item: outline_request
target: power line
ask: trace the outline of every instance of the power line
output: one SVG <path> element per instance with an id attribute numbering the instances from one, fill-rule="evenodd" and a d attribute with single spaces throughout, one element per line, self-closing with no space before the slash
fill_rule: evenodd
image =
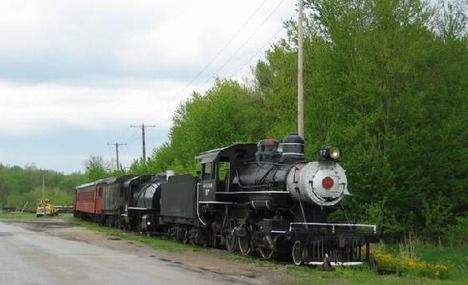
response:
<path id="1" fill-rule="evenodd" d="M 216 54 L 189 82 L 182 88 L 176 92 L 176 95 L 183 93 L 186 89 L 192 85 L 203 73 L 226 49 L 238 36 L 252 20 L 258 13 L 267 1 L 268 0 L 264 0 L 257 7 L 244 23 L 233 35 L 229 40 Z M 256 33 L 274 13 L 285 0 L 281 0 L 278 4 L 261 24 L 261 25 L 256 28 L 256 32 L 249 37 L 242 45 L 241 47 L 236 50 L 235 54 L 239 53 L 239 50 L 243 48 L 247 42 L 251 40 Z M 207 83 L 212 78 L 214 74 L 212 74 L 205 83 Z M 232 60 L 232 55 L 228 61 Z M 217 73 L 221 70 L 219 69 L 215 72 Z M 147 116 L 145 119 L 149 118 Z"/>
<path id="2" fill-rule="evenodd" d="M 176 92 L 176 95 L 183 93 L 186 89 L 192 85 L 206 70 L 222 53 L 234 40 L 245 28 L 258 13 L 267 1 L 268 0 L 263 0 L 257 7 L 240 28 L 233 34 L 229 40 L 216 54 L 194 77 L 182 88 L 180 90 Z M 124 136 L 125 132 L 124 130 L 120 136 L 119 134 L 119 138 L 123 136 Z M 143 119 L 146 120 L 151 115 L 149 114 Z M 118 103 L 114 103 L 115 106 Z"/>
<path id="3" fill-rule="evenodd" d="M 187 85 L 182 88 L 177 94 L 181 93 L 187 89 L 195 80 L 199 78 L 202 73 L 217 59 L 221 54 L 233 41 L 240 33 L 251 21 L 256 15 L 260 10 L 266 2 L 266 0 L 264 0 L 255 10 L 249 17 L 247 20 L 236 32 L 229 40 L 216 54 L 195 76 L 189 81 Z"/>
<path id="4" fill-rule="evenodd" d="M 178 95 L 183 92 L 195 82 L 213 63 L 239 35 L 258 13 L 267 1 L 265 0 L 257 6 L 257 7 L 244 23 L 231 37 L 228 41 L 215 55 L 186 85 L 174 94 Z M 263 27 L 267 21 L 278 9 L 284 2 L 286 0 L 280 0 L 275 7 L 262 22 L 255 30 L 237 49 L 215 72 L 205 81 L 205 85 L 228 64 L 233 60 L 233 59 L 239 52 L 259 31 Z M 124 131 L 119 137 L 119 138 L 124 136 L 126 132 Z M 148 119 L 151 114 L 148 114 L 144 119 L 144 120 Z M 145 150 L 143 150 L 144 153 L 143 157 L 146 159 Z"/>
<path id="5" fill-rule="evenodd" d="M 256 52 L 243 64 L 234 72 L 232 73 L 231 77 L 235 77 L 238 76 L 241 71 L 252 62 L 254 58 L 258 56 L 261 52 L 265 52 L 265 49 L 275 41 L 276 41 L 279 34 L 283 31 L 284 27 L 281 27 L 281 28 L 277 30 L 273 37 L 272 37 Z"/>
<path id="6" fill-rule="evenodd" d="M 237 48 L 235 52 L 231 54 L 231 55 L 212 75 L 205 83 L 207 83 L 211 80 L 213 76 L 218 75 L 221 70 L 229 63 L 230 63 L 233 58 L 238 54 L 240 50 L 244 48 L 247 43 L 254 37 L 267 21 L 276 11 L 284 2 L 284 0 L 283 0 L 279 2 L 278 3 L 275 7 L 261 23 L 247 39 Z"/>

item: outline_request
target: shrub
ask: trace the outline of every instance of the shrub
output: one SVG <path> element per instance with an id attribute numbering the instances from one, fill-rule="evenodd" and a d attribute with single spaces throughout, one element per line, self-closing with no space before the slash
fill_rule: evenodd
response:
<path id="1" fill-rule="evenodd" d="M 396 256 L 387 252 L 383 247 L 374 250 L 373 254 L 378 263 L 380 269 L 386 272 L 395 272 L 401 274 L 424 276 L 434 278 L 446 278 L 448 271 L 448 266 L 444 264 L 432 264 L 422 260 L 416 257 L 411 257 L 407 255 L 402 255 Z"/>

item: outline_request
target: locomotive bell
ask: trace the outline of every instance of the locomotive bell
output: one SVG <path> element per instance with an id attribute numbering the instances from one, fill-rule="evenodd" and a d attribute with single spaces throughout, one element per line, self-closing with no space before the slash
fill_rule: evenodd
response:
<path id="1" fill-rule="evenodd" d="M 277 140 L 269 139 L 265 139 L 260 141 L 259 141 L 257 145 L 257 152 L 255 153 L 256 159 L 257 162 L 270 161 L 277 161 L 281 154 L 277 151 L 278 147 L 278 142 Z"/>

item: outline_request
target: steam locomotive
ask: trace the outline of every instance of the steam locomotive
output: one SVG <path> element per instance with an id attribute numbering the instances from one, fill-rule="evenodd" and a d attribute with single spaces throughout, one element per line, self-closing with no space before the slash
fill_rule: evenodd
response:
<path id="1" fill-rule="evenodd" d="M 304 162 L 304 141 L 296 133 L 291 133 L 281 141 L 270 139 L 261 140 L 258 144 L 237 144 L 204 152 L 197 156 L 200 163 L 199 176 L 164 174 L 153 176 L 128 176 L 106 179 L 76 187 L 75 215 L 93 218 L 99 222 L 148 233 L 163 232 L 172 239 L 196 245 L 223 247 L 230 252 L 237 251 L 244 255 L 259 253 L 264 259 L 291 257 L 296 265 L 304 263 L 321 264 L 325 256 L 334 263 L 359 262 L 369 257 L 369 244 L 377 240 L 377 229 L 375 225 L 344 223 L 327 223 L 328 215 L 339 208 L 339 204 L 345 195 L 349 195 L 345 170 L 339 165 L 340 151 L 333 147 L 319 149 L 317 161 Z"/>

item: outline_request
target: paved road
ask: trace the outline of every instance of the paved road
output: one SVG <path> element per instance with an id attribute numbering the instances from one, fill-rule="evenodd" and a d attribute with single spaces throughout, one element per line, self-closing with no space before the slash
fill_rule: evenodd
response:
<path id="1" fill-rule="evenodd" d="M 26 230 L 13 225 L 0 222 L 0 284 L 17 285 L 109 285 L 150 285 L 188 284 L 192 285 L 199 284 L 240 284 L 238 280 L 211 273 L 191 270 L 177 264 L 165 262 L 156 258 L 136 256 L 81 242 L 66 240 L 41 233 Z"/>

